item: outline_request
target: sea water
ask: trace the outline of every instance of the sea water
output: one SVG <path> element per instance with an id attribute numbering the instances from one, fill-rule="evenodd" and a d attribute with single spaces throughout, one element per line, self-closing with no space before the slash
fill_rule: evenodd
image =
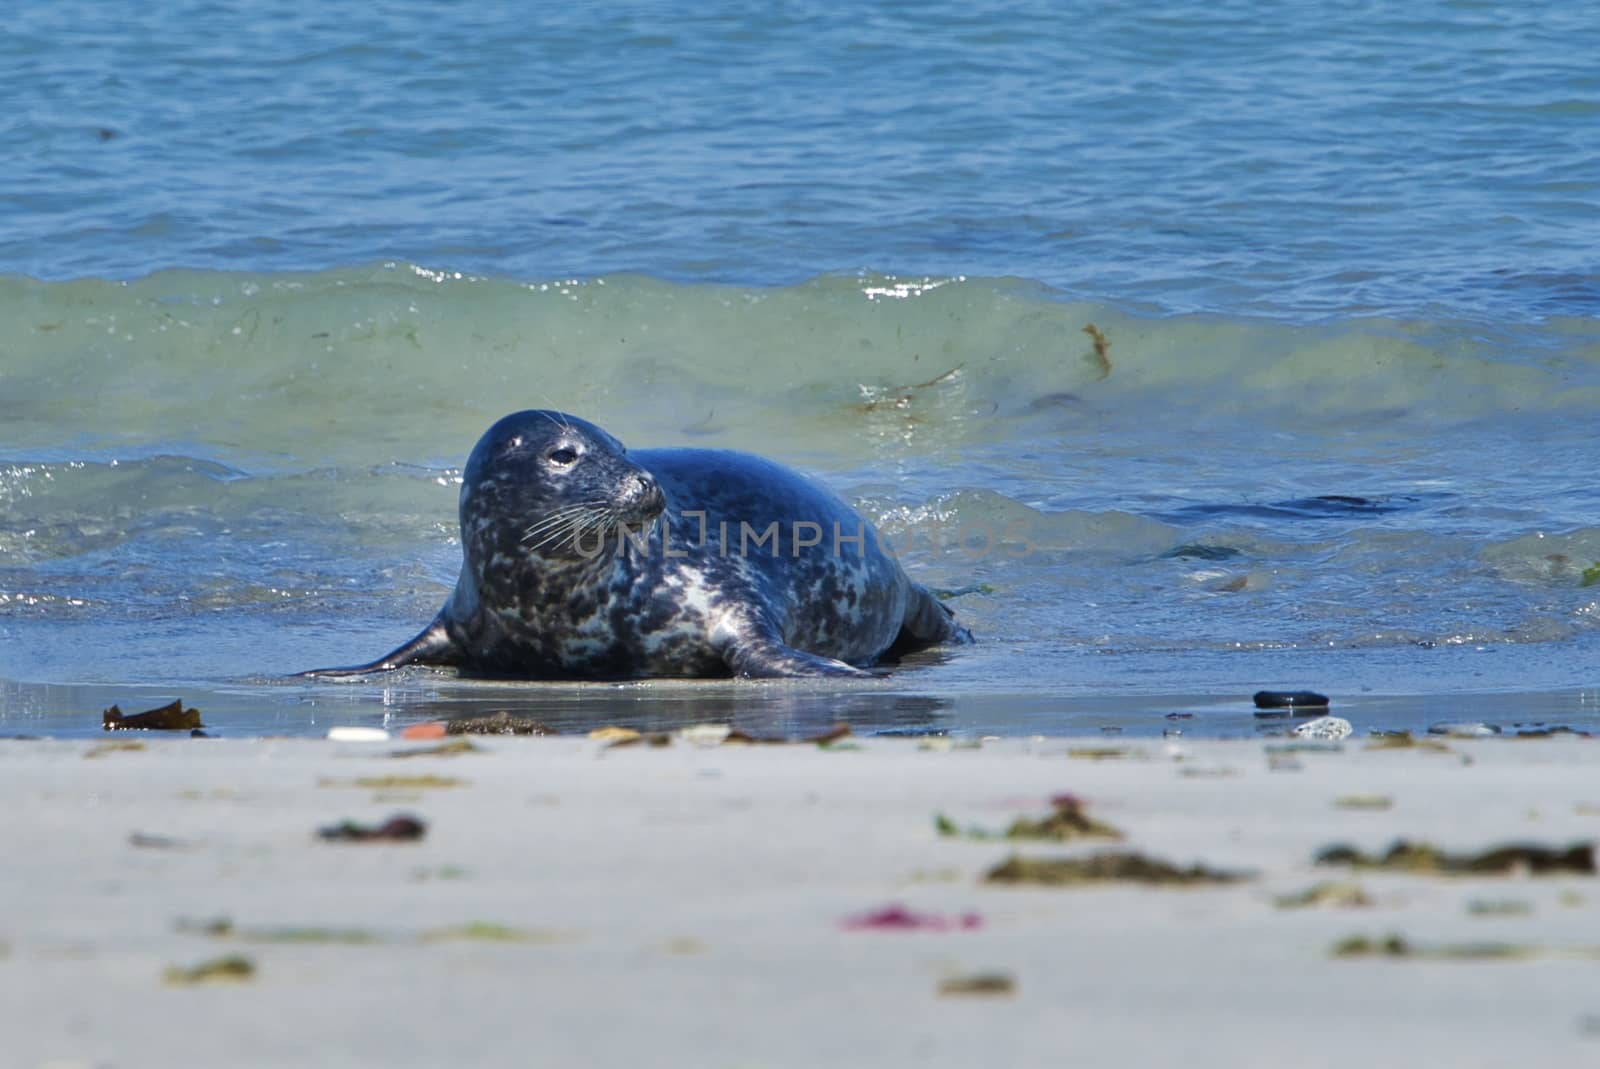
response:
<path id="1" fill-rule="evenodd" d="M 879 731 L 1251 733 L 1250 693 L 1265 687 L 1318 688 L 1361 728 L 1422 727 L 1443 720 L 1600 727 L 1600 498 L 1595 481 L 1600 369 L 1600 22 L 1585 5 L 1158 3 L 611 4 L 599 11 L 503 5 L 182 2 L 144 7 L 72 0 L 15 11 L 1 40 L 0 317 L 0 728 L 11 734 L 97 732 L 100 708 L 187 699 L 222 733 L 321 733 L 328 725 L 510 707 L 563 726 L 717 718 L 788 731 L 842 717 Z M 758 451 L 818 476 L 878 523 L 916 577 L 947 592 L 978 644 L 916 656 L 886 681 L 847 688 L 778 684 L 502 685 L 420 670 L 346 686 L 287 680 L 295 670 L 376 657 L 426 624 L 455 583 L 460 467 L 478 434 L 504 412 L 554 406 L 591 418 L 632 446 L 697 445 Z"/>

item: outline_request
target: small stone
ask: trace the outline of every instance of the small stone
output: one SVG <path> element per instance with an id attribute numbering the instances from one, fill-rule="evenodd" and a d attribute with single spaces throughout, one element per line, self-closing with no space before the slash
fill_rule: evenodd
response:
<path id="1" fill-rule="evenodd" d="M 1327 707 L 1330 703 L 1328 697 L 1310 690 L 1284 691 L 1260 690 L 1253 695 L 1253 703 L 1258 709 L 1269 710 Z"/>
<path id="2" fill-rule="evenodd" d="M 386 741 L 391 737 L 385 729 L 372 727 L 358 726 L 337 726 L 329 729 L 326 737 L 331 741 L 352 742 L 377 742 Z"/>
<path id="3" fill-rule="evenodd" d="M 1459 738 L 1491 737 L 1501 734 L 1501 728 L 1495 725 L 1481 722 L 1441 722 L 1429 726 L 1428 734 Z"/>
<path id="4" fill-rule="evenodd" d="M 678 738 L 685 743 L 696 746 L 711 747 L 719 746 L 727 740 L 732 731 L 731 726 L 724 723 L 702 723 L 685 726 L 677 732 Z"/>
<path id="5" fill-rule="evenodd" d="M 1300 738 L 1327 740 L 1341 740 L 1350 736 L 1353 732 L 1353 726 L 1347 719 L 1331 716 L 1324 716 L 1298 725 L 1292 731 L 1293 735 Z"/>

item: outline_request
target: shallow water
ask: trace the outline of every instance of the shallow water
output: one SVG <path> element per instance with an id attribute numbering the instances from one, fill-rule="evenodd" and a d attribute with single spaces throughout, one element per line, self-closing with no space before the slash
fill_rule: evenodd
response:
<path id="1" fill-rule="evenodd" d="M 1600 285 L 1594 272 L 1600 88 L 1583 60 L 1600 29 L 1578 5 L 1503 10 L 1462 3 L 1261 12 L 1249 5 L 868 5 L 850 10 L 620 5 L 603 16 L 450 11 L 404 3 L 350 17 L 292 4 L 277 18 L 231 3 L 167 5 L 143 14 L 83 1 L 24 11 L 0 58 L 24 76 L 5 80 L 12 210 L 0 257 L 0 732 L 97 731 L 99 707 L 184 696 L 234 733 L 320 733 L 331 720 L 419 719 L 449 708 L 516 707 L 563 725 L 727 716 L 796 727 L 831 718 L 965 732 L 1256 732 L 1247 697 L 1259 687 L 1316 687 L 1362 727 L 1420 727 L 1459 715 L 1594 727 L 1600 590 L 1594 419 L 1600 400 Z M 288 672 L 381 654 L 427 622 L 455 579 L 458 470 L 477 435 L 505 411 L 550 405 L 580 413 L 634 445 L 702 445 L 759 451 L 819 476 L 878 521 L 919 579 L 946 590 L 981 641 L 855 690 L 722 684 L 511 688 L 422 673 L 365 685 L 285 683 Z"/>

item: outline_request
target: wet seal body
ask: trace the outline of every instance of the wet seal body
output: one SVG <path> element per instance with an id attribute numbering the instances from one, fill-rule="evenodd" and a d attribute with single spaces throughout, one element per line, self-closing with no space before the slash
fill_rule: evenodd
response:
<path id="1" fill-rule="evenodd" d="M 540 679 L 738 676 L 745 677 L 858 676 L 887 652 L 971 639 L 946 606 L 907 575 L 879 544 L 875 530 L 850 506 L 787 467 L 744 453 L 697 449 L 628 450 L 596 425 L 561 413 L 533 410 L 509 415 L 490 428 L 475 446 L 464 472 L 459 508 L 464 562 L 456 588 L 435 620 L 412 640 L 378 660 L 355 667 L 314 670 L 312 676 L 356 675 L 414 664 L 452 665 L 472 674 Z"/>

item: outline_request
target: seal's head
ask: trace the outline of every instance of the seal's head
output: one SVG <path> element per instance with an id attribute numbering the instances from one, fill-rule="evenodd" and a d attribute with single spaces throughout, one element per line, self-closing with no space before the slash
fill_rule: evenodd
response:
<path id="1" fill-rule="evenodd" d="M 463 476 L 460 503 L 461 536 L 469 564 L 479 569 L 496 558 L 538 558 L 551 564 L 590 560 L 617 547 L 615 532 L 624 527 L 635 532 L 648 528 L 665 509 L 665 496 L 652 474 L 627 459 L 625 446 L 608 433 L 587 421 L 554 411 L 528 410 L 503 417 L 482 436 L 470 455 Z"/>

